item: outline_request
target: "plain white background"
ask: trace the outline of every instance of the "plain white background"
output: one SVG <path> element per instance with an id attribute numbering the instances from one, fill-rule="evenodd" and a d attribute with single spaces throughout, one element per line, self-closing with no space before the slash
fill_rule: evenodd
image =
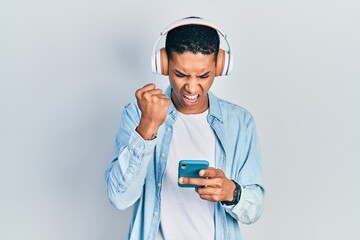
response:
<path id="1" fill-rule="evenodd" d="M 255 118 L 262 149 L 266 189 L 265 210 L 261 219 L 255 225 L 241 226 L 245 239 L 290 239 L 294 240 L 313 239 L 359 239 L 360 191 L 359 185 L 360 155 L 360 47 L 360 3 L 354 0 L 252 1 L 150 1 L 72 0 L 56 1 L 40 0 L 26 1 L 0 0 L 0 239 L 8 240 L 69 239 L 126 239 L 131 209 L 122 212 L 114 209 L 107 200 L 103 174 L 111 159 L 114 140 L 123 106 L 134 97 L 134 91 L 148 82 L 153 82 L 163 88 L 167 86 L 167 78 L 151 74 L 150 58 L 153 45 L 161 30 L 170 23 L 180 18 L 191 15 L 201 16 L 217 24 L 228 34 L 234 57 L 234 70 L 231 76 L 216 79 L 212 91 L 220 97 L 236 103 L 250 110 Z"/>

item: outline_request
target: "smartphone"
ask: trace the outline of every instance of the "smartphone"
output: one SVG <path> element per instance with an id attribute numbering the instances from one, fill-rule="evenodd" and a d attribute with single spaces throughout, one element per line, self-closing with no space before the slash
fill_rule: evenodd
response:
<path id="1" fill-rule="evenodd" d="M 182 177 L 201 178 L 207 178 L 205 177 L 200 177 L 199 175 L 199 171 L 203 169 L 208 169 L 210 163 L 206 160 L 182 160 L 179 162 L 178 169 L 178 178 Z M 202 186 L 191 184 L 182 184 L 178 183 L 179 188 L 180 187 L 193 187 L 197 188 L 198 187 L 202 187 Z"/>

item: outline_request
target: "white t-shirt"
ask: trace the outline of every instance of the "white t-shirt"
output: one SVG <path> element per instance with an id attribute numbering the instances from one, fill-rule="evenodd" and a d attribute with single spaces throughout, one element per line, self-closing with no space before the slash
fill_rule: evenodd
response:
<path id="1" fill-rule="evenodd" d="M 166 168 L 162 182 L 161 205 L 161 221 L 158 239 L 174 240 L 179 239 L 214 239 L 214 203 L 206 200 L 202 200 L 193 188 L 182 188 L 178 186 L 178 164 L 181 159 L 189 160 L 204 159 L 209 161 L 209 166 L 214 167 L 215 149 L 215 136 L 210 126 L 207 121 L 208 110 L 200 114 L 192 114 L 186 115 L 179 112 L 177 119 L 173 127 L 173 135 L 168 157 Z"/>

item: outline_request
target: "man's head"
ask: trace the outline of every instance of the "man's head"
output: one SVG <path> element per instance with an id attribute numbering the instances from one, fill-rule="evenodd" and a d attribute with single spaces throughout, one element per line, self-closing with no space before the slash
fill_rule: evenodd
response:
<path id="1" fill-rule="evenodd" d="M 172 100 L 178 111 L 187 114 L 197 114 L 203 112 L 209 107 L 208 92 L 213 83 L 216 73 L 216 60 L 220 45 L 219 36 L 217 30 L 207 26 L 190 24 L 175 28 L 168 32 L 166 40 L 166 50 L 168 58 L 168 67 L 170 84 L 172 88 Z"/>
<path id="2" fill-rule="evenodd" d="M 171 30 L 167 34 L 165 47 L 168 58 L 172 59 L 173 52 L 181 54 L 185 52 L 191 52 L 195 54 L 199 53 L 201 54 L 208 55 L 214 53 L 214 60 L 216 60 L 217 55 L 219 51 L 219 47 L 220 43 L 218 32 L 213 28 L 207 26 L 201 25 L 189 24 L 191 25 L 184 25 Z"/>

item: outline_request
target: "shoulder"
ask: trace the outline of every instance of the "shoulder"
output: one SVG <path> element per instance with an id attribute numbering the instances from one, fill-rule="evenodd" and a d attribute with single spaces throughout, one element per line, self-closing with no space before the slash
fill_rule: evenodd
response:
<path id="1" fill-rule="evenodd" d="M 242 106 L 214 96 L 219 105 L 219 106 L 221 110 L 221 114 L 224 121 L 234 121 L 239 122 L 248 126 L 250 124 L 254 121 L 251 112 Z"/>

